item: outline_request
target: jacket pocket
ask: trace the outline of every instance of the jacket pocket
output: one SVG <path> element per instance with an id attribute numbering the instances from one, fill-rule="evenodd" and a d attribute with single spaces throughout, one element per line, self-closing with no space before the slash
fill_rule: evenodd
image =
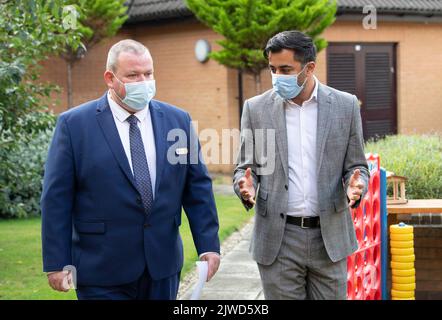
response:
<path id="1" fill-rule="evenodd" d="M 258 192 L 258 194 L 256 204 L 256 212 L 262 216 L 266 216 L 267 212 L 267 204 L 268 192 L 260 188 Z"/>
<path id="2" fill-rule="evenodd" d="M 104 222 L 76 222 L 75 225 L 76 230 L 78 233 L 87 234 L 104 234 L 106 231 L 106 226 Z"/>

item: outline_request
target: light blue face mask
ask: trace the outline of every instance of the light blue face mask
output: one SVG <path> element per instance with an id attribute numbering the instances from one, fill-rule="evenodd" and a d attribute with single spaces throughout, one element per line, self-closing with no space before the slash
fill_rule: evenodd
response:
<path id="1" fill-rule="evenodd" d="M 272 84 L 275 92 L 279 95 L 284 99 L 292 99 L 296 97 L 301 93 L 304 88 L 307 79 L 307 77 L 302 85 L 298 85 L 298 78 L 301 73 L 303 73 L 307 65 L 305 65 L 301 72 L 295 75 L 292 74 L 288 75 L 283 75 L 272 73 Z"/>
<path id="2" fill-rule="evenodd" d="M 155 80 L 149 80 L 137 82 L 125 83 L 121 81 L 114 75 L 117 80 L 125 86 L 126 95 L 123 99 L 114 91 L 117 96 L 122 102 L 135 111 L 139 111 L 144 109 L 154 97 L 156 92 Z"/>

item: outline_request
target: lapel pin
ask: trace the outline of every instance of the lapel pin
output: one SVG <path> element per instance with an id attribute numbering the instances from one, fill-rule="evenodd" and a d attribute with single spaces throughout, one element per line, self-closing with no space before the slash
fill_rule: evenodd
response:
<path id="1" fill-rule="evenodd" d="M 183 155 L 188 153 L 188 149 L 186 148 L 177 148 L 175 152 L 176 152 L 177 155 Z"/>

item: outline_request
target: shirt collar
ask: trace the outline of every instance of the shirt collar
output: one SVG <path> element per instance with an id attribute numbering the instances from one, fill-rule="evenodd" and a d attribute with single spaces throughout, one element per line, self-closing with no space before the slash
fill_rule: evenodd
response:
<path id="1" fill-rule="evenodd" d="M 125 122 L 127 119 L 131 114 L 112 99 L 110 92 L 109 90 L 108 92 L 107 99 L 112 112 L 116 119 L 121 122 Z M 145 120 L 146 117 L 149 110 L 149 106 L 148 106 L 142 110 L 139 111 L 134 114 L 137 117 L 140 122 Z"/>
<path id="2" fill-rule="evenodd" d="M 317 99 L 319 83 L 318 78 L 317 80 L 316 76 L 313 76 L 315 83 L 314 89 L 309 99 L 304 102 L 304 103 L 308 103 L 314 100 L 315 101 L 317 101 Z M 292 101 L 293 100 L 287 99 L 286 102 L 291 105 L 298 105 Z"/>

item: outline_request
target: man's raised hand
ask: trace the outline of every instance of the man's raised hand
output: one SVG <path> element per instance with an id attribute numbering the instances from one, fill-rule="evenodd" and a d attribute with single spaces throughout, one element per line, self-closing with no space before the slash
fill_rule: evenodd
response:
<path id="1" fill-rule="evenodd" d="M 356 169 L 350 178 L 349 185 L 347 191 L 347 196 L 350 201 L 349 205 L 351 207 L 361 198 L 364 187 L 364 183 L 363 182 L 360 178 L 360 170 Z"/>
<path id="2" fill-rule="evenodd" d="M 251 173 L 251 169 L 249 168 L 248 167 L 245 173 L 245 176 L 240 179 L 239 182 L 240 194 L 243 200 L 247 202 L 252 206 L 255 204 L 255 200 L 254 200 L 256 192 L 253 183 L 253 179 Z"/>

